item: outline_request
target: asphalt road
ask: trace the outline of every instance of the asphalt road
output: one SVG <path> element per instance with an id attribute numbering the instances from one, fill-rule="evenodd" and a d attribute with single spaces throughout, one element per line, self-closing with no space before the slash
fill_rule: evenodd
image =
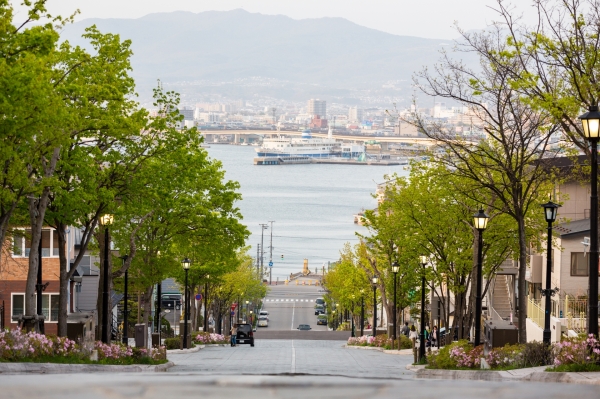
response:
<path id="1" fill-rule="evenodd" d="M 313 331 L 327 331 L 327 326 L 323 325 L 317 326 L 317 317 L 314 313 L 315 300 L 323 297 L 322 287 L 318 286 L 296 285 L 293 283 L 287 286 L 283 285 L 269 286 L 269 294 L 265 297 L 263 309 L 269 311 L 269 326 L 265 328 L 260 326 L 257 336 L 260 336 L 260 330 L 279 331 L 297 331 L 298 324 L 309 324 Z M 311 279 L 305 279 L 306 282 Z M 312 331 L 303 331 L 309 333 Z"/>

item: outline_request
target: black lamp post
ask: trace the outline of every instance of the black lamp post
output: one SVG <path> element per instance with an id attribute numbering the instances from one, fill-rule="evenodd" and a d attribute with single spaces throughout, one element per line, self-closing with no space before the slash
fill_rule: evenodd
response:
<path id="1" fill-rule="evenodd" d="M 191 265 L 191 261 L 186 257 L 182 262 L 182 265 L 185 271 L 185 283 L 184 294 L 185 292 L 184 298 L 185 302 L 184 315 L 184 335 L 182 349 L 187 349 L 188 343 L 188 324 L 189 304 L 188 281 L 188 272 Z"/>
<path id="2" fill-rule="evenodd" d="M 102 332 L 101 339 L 103 343 L 107 344 L 109 340 L 109 325 L 108 321 L 109 313 L 108 305 L 109 299 L 109 286 L 108 282 L 109 272 L 109 252 L 110 248 L 109 237 L 109 226 L 113 223 L 114 217 L 110 214 L 106 214 L 100 217 L 100 222 L 105 228 L 105 234 L 103 272 L 103 285 L 102 308 Z"/>
<path id="3" fill-rule="evenodd" d="M 124 275 L 124 308 L 123 313 L 124 317 L 123 324 L 123 335 L 122 340 L 125 345 L 128 346 L 128 312 L 129 314 L 128 305 L 128 270 L 125 270 Z M 124 265 L 129 255 L 125 255 L 124 254 L 121 258 Z"/>
<path id="4" fill-rule="evenodd" d="M 483 232 L 487 226 L 487 224 L 489 217 L 481 208 L 474 216 L 474 226 L 478 231 L 478 243 L 477 266 L 477 280 L 475 302 L 475 329 L 474 346 L 476 347 L 481 344 L 481 328 L 482 306 L 482 268 Z"/>
<path id="5" fill-rule="evenodd" d="M 364 334 L 364 289 L 362 289 L 360 290 L 361 296 L 361 309 L 360 324 L 360 328 L 361 338 Z"/>
<path id="6" fill-rule="evenodd" d="M 589 284 L 588 307 L 588 326 L 587 333 L 598 337 L 598 270 L 599 264 L 598 241 L 598 200 L 597 179 L 598 167 L 597 144 L 600 137 L 600 113 L 597 105 L 589 106 L 589 111 L 579 117 L 582 123 L 585 137 L 591 144 L 591 185 L 590 208 L 590 240 L 589 263 Z"/>
<path id="7" fill-rule="evenodd" d="M 207 273 L 206 277 L 207 281 L 205 282 L 204 303 L 204 316 L 203 331 L 206 332 L 208 331 L 208 312 L 207 308 L 208 300 L 208 282 L 209 276 Z"/>
<path id="8" fill-rule="evenodd" d="M 248 318 L 249 314 L 249 301 L 247 300 L 245 301 L 246 307 L 246 322 L 248 322 L 249 316 Z"/>
<path id="9" fill-rule="evenodd" d="M 355 296 L 353 293 L 352 298 L 351 319 L 351 337 L 355 337 L 355 328 L 354 319 L 355 313 L 354 315 L 355 307 Z"/>
<path id="10" fill-rule="evenodd" d="M 379 278 L 376 274 L 372 277 L 373 295 L 374 300 L 373 309 L 373 324 L 372 333 L 374 337 L 376 336 L 377 314 L 377 297 L 376 295 L 377 285 Z"/>
<path id="11" fill-rule="evenodd" d="M 393 286 L 394 294 L 393 292 L 394 297 L 393 308 L 393 341 L 394 343 L 397 339 L 397 310 L 396 306 L 397 296 L 397 274 L 399 271 L 399 264 L 395 261 L 392 265 L 392 271 L 394 278 L 394 282 Z"/>
<path id="12" fill-rule="evenodd" d="M 336 328 L 336 321 L 337 323 L 336 314 L 336 310 L 332 310 L 332 328 L 335 332 Z"/>
<path id="13" fill-rule="evenodd" d="M 543 341 L 545 345 L 550 345 L 551 337 L 550 324 L 551 302 L 551 296 L 555 295 L 558 289 L 551 289 L 552 252 L 552 223 L 556 220 L 557 214 L 557 210 L 561 206 L 550 201 L 540 206 L 544 207 L 545 218 L 548 224 L 547 251 L 546 281 L 545 288 L 541 290 L 542 296 L 545 296 L 545 318 L 543 334 Z"/>
<path id="14" fill-rule="evenodd" d="M 423 256 L 419 256 L 419 260 L 422 267 L 421 301 L 420 324 L 420 334 L 419 357 L 419 361 L 425 358 L 425 268 L 427 264 L 427 257 L 422 255 Z"/>

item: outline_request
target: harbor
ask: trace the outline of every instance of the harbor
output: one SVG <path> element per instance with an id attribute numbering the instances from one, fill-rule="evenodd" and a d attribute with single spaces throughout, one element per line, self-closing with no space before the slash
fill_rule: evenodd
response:
<path id="1" fill-rule="evenodd" d="M 355 165 L 391 166 L 408 165 L 408 159 L 401 158 L 396 160 L 386 159 L 375 159 L 365 158 L 364 160 L 338 157 L 330 158 L 295 157 L 254 157 L 254 165 L 282 165 L 305 164 L 332 164 Z"/>

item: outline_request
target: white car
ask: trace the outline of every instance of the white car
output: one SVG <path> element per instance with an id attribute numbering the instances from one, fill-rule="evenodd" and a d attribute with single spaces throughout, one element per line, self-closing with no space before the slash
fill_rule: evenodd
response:
<path id="1" fill-rule="evenodd" d="M 261 310 L 259 314 L 259 318 L 261 317 L 265 317 L 267 320 L 268 322 L 268 318 L 269 312 L 265 310 Z"/>
<path id="2" fill-rule="evenodd" d="M 266 316 L 259 316 L 258 323 L 258 327 L 268 327 L 268 320 Z"/>

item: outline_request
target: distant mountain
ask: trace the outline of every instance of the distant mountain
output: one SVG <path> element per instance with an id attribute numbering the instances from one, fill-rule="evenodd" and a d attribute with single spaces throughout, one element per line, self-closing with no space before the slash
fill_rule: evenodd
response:
<path id="1" fill-rule="evenodd" d="M 122 39 L 132 39 L 134 76 L 140 85 L 154 84 L 158 78 L 166 82 L 183 81 L 201 81 L 220 82 L 253 77 L 262 77 L 303 84 L 322 85 L 337 89 L 363 89 L 378 87 L 390 80 L 404 80 L 409 88 L 412 73 L 426 65 L 432 65 L 439 57 L 439 51 L 443 45 L 451 45 L 451 40 L 438 40 L 394 35 L 363 27 L 341 18 L 325 18 L 296 20 L 280 15 L 275 16 L 250 13 L 243 10 L 222 12 L 213 11 L 200 13 L 180 12 L 150 14 L 138 19 L 85 19 L 65 28 L 63 38 L 75 43 L 81 43 L 80 37 L 85 27 L 95 24 L 101 31 L 121 34 Z"/>

